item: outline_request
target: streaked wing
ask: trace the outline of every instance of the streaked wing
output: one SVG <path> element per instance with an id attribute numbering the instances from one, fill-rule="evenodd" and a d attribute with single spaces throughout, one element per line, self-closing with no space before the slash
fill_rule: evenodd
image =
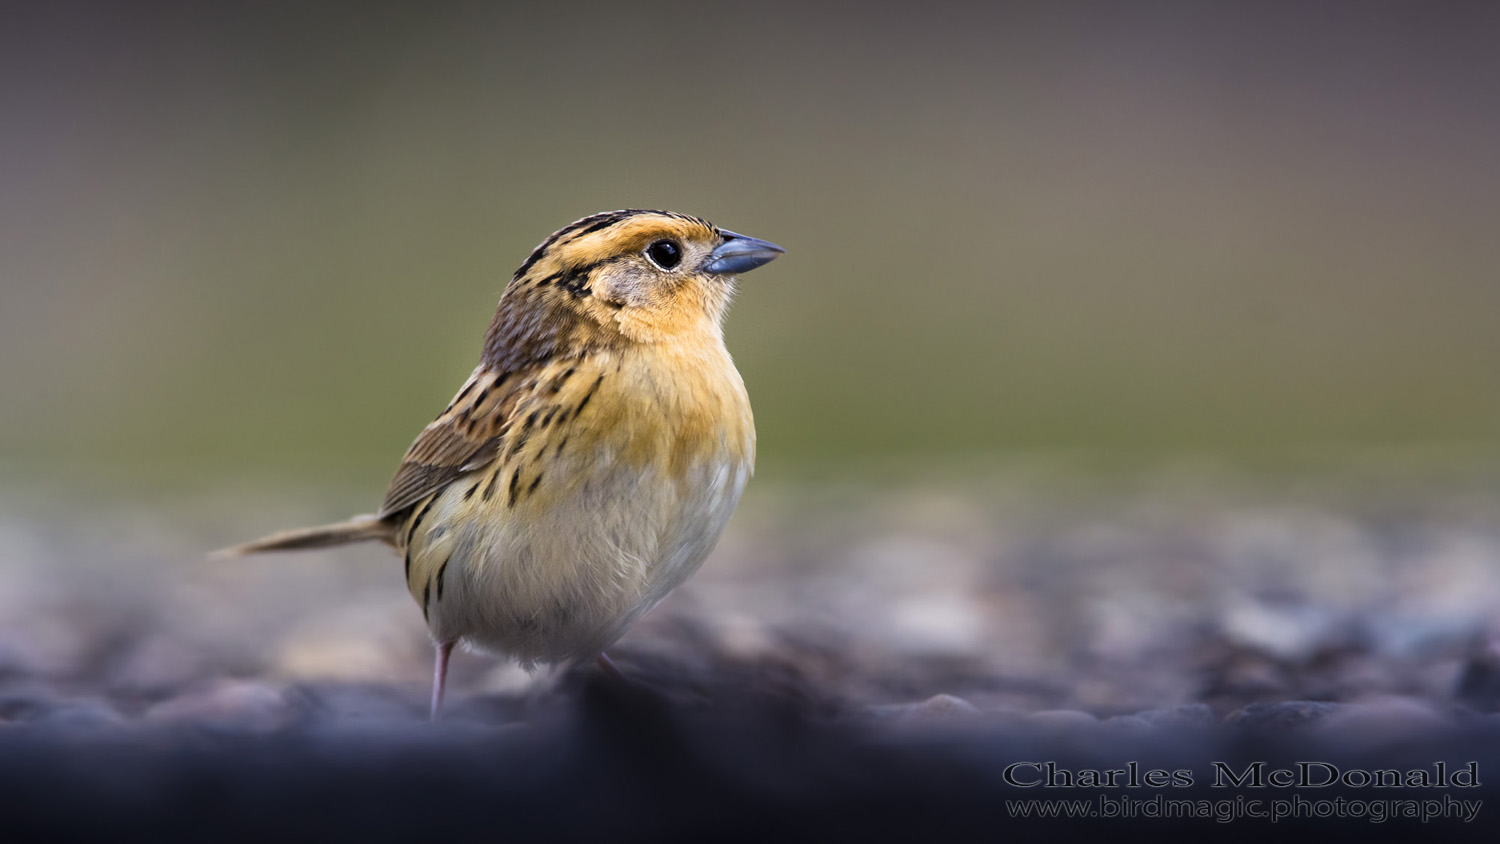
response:
<path id="1" fill-rule="evenodd" d="M 379 515 L 383 518 L 397 514 L 467 473 L 483 467 L 495 458 L 519 400 L 535 386 L 535 379 L 526 371 L 501 373 L 482 365 L 470 377 L 448 408 L 423 430 L 407 452 L 389 487 Z"/>

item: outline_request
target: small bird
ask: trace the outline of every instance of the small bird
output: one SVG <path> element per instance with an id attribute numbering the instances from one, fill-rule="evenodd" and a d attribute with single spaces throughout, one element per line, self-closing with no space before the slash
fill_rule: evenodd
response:
<path id="1" fill-rule="evenodd" d="M 335 524 L 280 533 L 225 551 L 231 554 L 317 548 L 369 540 L 383 541 L 403 555 L 407 588 L 423 612 L 436 648 L 431 715 L 441 712 L 449 658 L 455 645 L 515 660 L 528 669 L 595 659 L 607 673 L 618 674 L 605 652 L 634 622 L 695 571 L 720 537 L 754 468 L 755 435 L 748 395 L 723 341 L 722 321 L 739 275 L 784 254 L 778 245 L 718 228 L 702 219 L 677 213 L 631 209 L 590 215 L 550 235 L 523 262 L 503 294 L 485 337 L 480 363 L 449 405 L 424 429 L 406 453 L 377 512 Z"/>

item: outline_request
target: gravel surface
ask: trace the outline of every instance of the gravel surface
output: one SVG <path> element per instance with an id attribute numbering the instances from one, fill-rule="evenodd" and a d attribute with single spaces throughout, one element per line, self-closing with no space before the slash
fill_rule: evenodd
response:
<path id="1" fill-rule="evenodd" d="M 1106 767 L 1155 760 L 1196 774 L 1182 794 L 1218 799 L 1212 763 L 1318 758 L 1342 766 L 1479 766 L 1482 784 L 1472 794 L 1431 786 L 1420 795 L 1472 799 L 1500 775 L 1500 698 L 1500 491 L 1481 483 L 1448 486 L 1224 482 L 1163 476 L 1078 484 L 1033 477 L 875 489 L 837 485 L 756 490 L 706 568 L 612 650 L 632 685 L 608 682 L 592 668 L 535 676 L 477 655 L 456 658 L 447 720 L 424 722 L 431 652 L 392 555 L 377 547 L 239 560 L 207 559 L 202 552 L 270 529 L 343 514 L 323 500 L 221 495 L 154 507 L 82 504 L 59 496 L 1 495 L 0 636 L 0 761 L 0 802 L 19 829 L 87 838 L 123 828 L 187 839 L 210 825 L 250 840 L 294 830 L 358 830 L 377 841 L 485 830 L 566 836 L 606 829 L 625 839 L 703 832 L 732 820 L 745 833 L 786 825 L 847 824 L 864 833 L 1058 830 L 1061 819 L 1016 819 L 1004 799 L 1038 795 L 1003 781 L 1007 764 L 1059 759 Z M 583 792 L 600 802 L 580 816 L 568 798 Z M 1263 820 L 1225 828 L 1264 835 Z"/>

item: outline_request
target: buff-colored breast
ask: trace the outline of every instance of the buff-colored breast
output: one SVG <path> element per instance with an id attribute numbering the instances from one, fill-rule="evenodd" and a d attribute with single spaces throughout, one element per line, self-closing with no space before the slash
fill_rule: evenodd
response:
<path id="1" fill-rule="evenodd" d="M 545 372 L 519 403 L 494 461 L 463 476 L 413 509 L 413 529 L 401 532 L 409 561 L 408 584 L 439 641 L 458 639 L 471 646 L 519 659 L 525 665 L 591 658 L 613 642 L 637 618 L 696 570 L 720 536 L 753 469 L 755 438 L 745 387 L 721 343 L 636 345 L 626 355 L 606 351 L 562 364 L 574 370 L 561 381 Z"/>

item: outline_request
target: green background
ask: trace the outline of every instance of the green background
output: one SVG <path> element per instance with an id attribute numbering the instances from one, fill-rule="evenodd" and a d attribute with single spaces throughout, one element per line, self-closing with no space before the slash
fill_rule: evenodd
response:
<path id="1" fill-rule="evenodd" d="M 49 6 L 0 20 L 0 463 L 14 477 L 234 484 L 252 478 L 380 487 L 413 436 L 447 402 L 474 364 L 495 301 L 514 267 L 548 233 L 587 213 L 623 207 L 666 207 L 783 244 L 787 257 L 744 278 L 727 339 L 751 391 L 761 438 L 761 475 L 900 462 L 950 464 L 973 455 L 1079 454 L 1102 460 L 1211 455 L 1236 461 L 1378 449 L 1464 463 L 1500 447 L 1500 111 L 1497 7 L 1265 4 L 705 5 L 524 6 L 442 3 L 402 10 L 371 3 L 243 12 L 206 7 Z"/>

